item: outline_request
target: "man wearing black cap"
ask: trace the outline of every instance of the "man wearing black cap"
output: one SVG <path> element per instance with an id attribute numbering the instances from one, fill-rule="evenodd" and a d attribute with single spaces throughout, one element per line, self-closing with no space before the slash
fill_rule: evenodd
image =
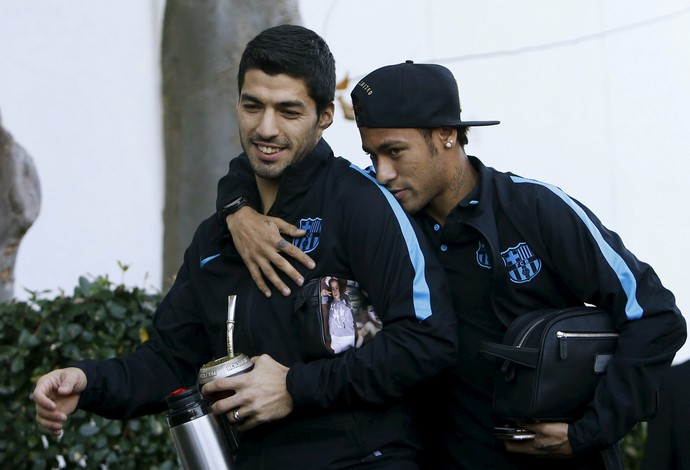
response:
<path id="1" fill-rule="evenodd" d="M 464 153 L 468 127 L 499 124 L 495 121 L 462 122 L 456 79 L 446 67 L 430 64 L 416 64 L 409 62 L 375 69 L 354 87 L 351 96 L 364 151 L 370 154 L 378 181 L 387 188 L 406 211 L 413 213 L 436 248 L 450 282 L 461 337 L 456 371 L 441 381 L 448 395 L 441 412 L 425 402 L 427 413 L 435 411 L 440 422 L 440 448 L 428 448 L 442 468 L 622 468 L 617 444 L 637 421 L 653 412 L 657 379 L 685 340 L 686 328 L 672 293 L 664 288 L 652 268 L 635 257 L 615 233 L 605 228 L 590 210 L 554 186 L 492 169 Z M 477 354 L 482 341 L 500 342 L 513 318 L 539 309 L 586 305 L 596 305 L 609 311 L 619 332 L 617 351 L 584 416 L 570 423 L 524 423 L 537 436 L 531 440 L 504 443 L 493 435 L 492 393 L 495 364 Z M 244 251 L 254 253 L 247 263 L 258 263 L 271 282 L 276 275 L 258 260 L 270 241 L 274 252 L 268 259 L 291 277 L 291 268 L 272 258 L 280 236 L 274 233 L 263 245 L 257 241 Z M 228 227 L 246 229 L 250 208 L 228 219 Z M 295 230 L 271 219 L 285 233 L 295 236 Z M 226 182 L 220 182 L 221 197 Z"/>

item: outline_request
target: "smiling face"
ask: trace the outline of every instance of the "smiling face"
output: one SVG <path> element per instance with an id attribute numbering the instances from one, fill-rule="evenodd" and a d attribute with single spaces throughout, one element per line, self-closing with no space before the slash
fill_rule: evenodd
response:
<path id="1" fill-rule="evenodd" d="M 330 283 L 331 291 L 332 295 L 335 300 L 340 300 L 340 287 L 337 281 L 333 280 L 332 279 Z"/>
<path id="2" fill-rule="evenodd" d="M 242 146 L 258 178 L 277 182 L 288 165 L 299 161 L 316 146 L 323 132 L 333 122 L 333 105 L 328 106 L 323 112 L 317 113 L 315 102 L 310 98 L 304 81 L 284 74 L 269 75 L 258 69 L 251 69 L 246 72 L 237 108 L 240 138 Z"/>

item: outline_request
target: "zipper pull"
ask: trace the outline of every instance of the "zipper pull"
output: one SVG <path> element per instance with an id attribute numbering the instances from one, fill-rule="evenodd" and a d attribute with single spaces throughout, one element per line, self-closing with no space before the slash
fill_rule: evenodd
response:
<path id="1" fill-rule="evenodd" d="M 559 354 L 561 359 L 563 360 L 567 359 L 568 353 L 567 336 L 568 335 L 560 331 L 556 331 L 556 335 L 559 340 Z"/>

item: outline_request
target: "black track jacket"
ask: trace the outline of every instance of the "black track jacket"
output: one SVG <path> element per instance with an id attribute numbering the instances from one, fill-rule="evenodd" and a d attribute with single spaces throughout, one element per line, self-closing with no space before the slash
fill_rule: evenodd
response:
<path id="1" fill-rule="evenodd" d="M 441 442 L 430 437 L 431 448 L 448 452 L 449 468 L 538 468 L 567 467 L 599 459 L 597 452 L 620 440 L 637 421 L 654 413 L 658 377 L 667 367 L 687 336 L 685 321 L 677 308 L 673 294 L 664 288 L 653 269 L 630 253 L 617 234 L 605 228 L 591 211 L 555 186 L 487 168 L 479 159 L 469 156 L 479 175 L 479 183 L 472 193 L 453 210 L 442 225 L 423 213 L 415 217 L 435 247 L 448 278 L 461 339 L 455 371 L 446 382 L 436 384 L 435 389 L 449 393 L 448 401 L 437 400 L 439 407 L 433 412 L 427 403 L 421 406 L 425 413 L 439 418 L 446 426 L 433 422 L 427 437 L 441 429 Z M 518 316 L 535 310 L 582 305 L 586 303 L 596 305 L 611 312 L 620 334 L 617 350 L 587 412 L 569 427 L 569 441 L 578 458 L 571 461 L 534 459 L 506 452 L 502 442 L 493 437 L 492 428 L 496 423 L 492 414 L 493 379 L 499 367 L 477 353 L 483 340 L 500 342 L 511 321 Z M 235 185 L 248 174 L 232 172 L 219 183 L 219 208 L 242 193 Z"/>
<path id="2" fill-rule="evenodd" d="M 455 468 L 568 468 L 569 461 L 534 460 L 507 453 L 492 434 L 492 380 L 497 367 L 477 353 L 482 340 L 500 342 L 510 322 L 519 315 L 537 310 L 591 304 L 610 311 L 619 332 L 617 349 L 587 411 L 569 427 L 569 442 L 575 453 L 582 456 L 615 444 L 640 420 L 654 414 L 659 376 L 669 365 L 686 338 L 686 324 L 676 305 L 674 295 L 663 287 L 652 267 L 636 258 L 624 245 L 619 236 L 606 228 L 590 210 L 555 186 L 486 167 L 477 158 L 469 156 L 471 163 L 478 172 L 478 187 L 448 215 L 443 227 L 424 214 L 418 214 L 417 220 L 437 247 L 437 255 L 446 270 L 460 329 L 460 357 L 450 391 L 452 396 L 446 416 L 451 418 L 446 447 L 454 456 Z"/>
<path id="3" fill-rule="evenodd" d="M 256 288 L 233 244 L 224 221 L 215 214 L 199 225 L 173 286 L 154 315 L 154 336 L 129 356 L 101 361 L 85 361 L 74 364 L 87 372 L 88 387 L 81 397 L 79 407 L 108 417 L 121 418 L 163 411 L 164 397 L 175 389 L 195 384 L 200 365 L 226 354 L 227 296 L 237 295 L 235 350 L 251 357 L 265 353 L 290 368 L 286 383 L 296 409 L 286 418 L 243 433 L 237 462 L 238 468 L 342 468 L 363 462 L 413 460 L 419 445 L 409 410 L 413 386 L 453 365 L 457 346 L 457 329 L 442 268 L 431 253 L 417 229 L 383 187 L 344 159 L 334 157 L 328 144 L 322 140 L 303 160 L 285 169 L 276 201 L 269 214 L 310 230 L 307 238 L 297 240 L 317 263 L 315 271 L 299 267 L 306 280 L 330 274 L 357 281 L 366 290 L 384 325 L 375 338 L 358 349 L 349 349 L 336 357 L 305 362 L 300 352 L 300 334 L 293 310 L 298 287 L 292 284 L 293 294 L 287 298 L 276 292 L 268 299 Z M 248 165 L 247 157 L 239 157 L 234 164 Z"/>

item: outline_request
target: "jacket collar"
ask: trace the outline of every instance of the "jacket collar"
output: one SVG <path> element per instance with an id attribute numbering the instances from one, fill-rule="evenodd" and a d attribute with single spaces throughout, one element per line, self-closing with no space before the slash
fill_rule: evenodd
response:
<path id="1" fill-rule="evenodd" d="M 325 140 L 321 138 L 315 147 L 300 161 L 290 165 L 285 169 L 281 177 L 280 184 L 277 196 L 269 215 L 277 217 L 282 217 L 287 209 L 296 198 L 300 198 L 312 187 L 317 175 L 333 156 L 332 150 Z"/>

